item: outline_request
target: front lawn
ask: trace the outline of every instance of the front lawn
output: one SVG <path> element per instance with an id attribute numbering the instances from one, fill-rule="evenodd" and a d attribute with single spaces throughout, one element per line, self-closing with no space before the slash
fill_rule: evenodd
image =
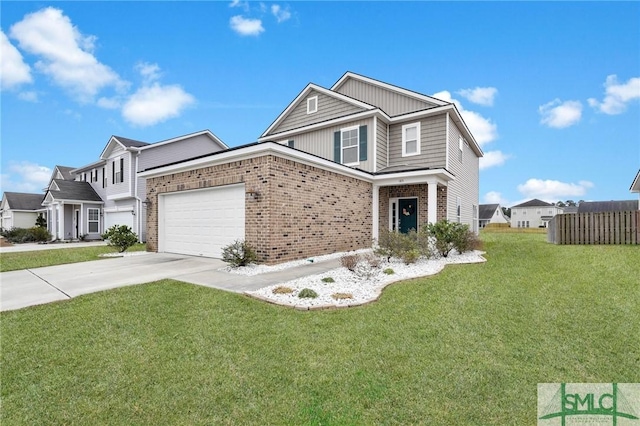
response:
<path id="1" fill-rule="evenodd" d="M 484 233 L 487 264 L 450 265 L 438 275 L 391 285 L 376 303 L 356 308 L 321 311 L 300 311 L 267 304 L 243 296 L 169 280 L 83 296 L 73 300 L 2 313 L 1 424 L 37 424 L 284 424 L 362 425 L 381 424 L 477 425 L 536 424 L 536 384 L 544 382 L 639 382 L 640 355 L 640 285 L 640 248 L 636 246 L 557 246 L 545 243 L 545 235 Z"/>
<path id="2" fill-rule="evenodd" d="M 88 261 L 102 259 L 99 255 L 107 253 L 113 253 L 117 251 L 116 247 L 104 246 L 90 246 L 88 247 L 83 247 L 56 249 L 22 252 L 12 252 L 0 253 L 0 272 L 4 272 L 25 269 Z M 143 244 L 136 244 L 128 249 L 128 251 L 144 251 L 147 247 Z"/>

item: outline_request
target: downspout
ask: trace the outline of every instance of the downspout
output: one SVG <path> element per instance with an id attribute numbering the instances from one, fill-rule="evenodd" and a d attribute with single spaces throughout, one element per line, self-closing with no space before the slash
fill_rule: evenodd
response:
<path id="1" fill-rule="evenodd" d="M 141 244 L 142 240 L 142 234 L 141 230 L 142 226 L 142 214 L 141 210 L 142 201 L 138 195 L 138 179 L 137 175 L 139 162 L 138 163 L 140 151 L 136 149 L 135 156 L 134 183 L 134 197 L 136 201 L 134 211 L 136 214 L 136 220 L 138 240 Z"/>

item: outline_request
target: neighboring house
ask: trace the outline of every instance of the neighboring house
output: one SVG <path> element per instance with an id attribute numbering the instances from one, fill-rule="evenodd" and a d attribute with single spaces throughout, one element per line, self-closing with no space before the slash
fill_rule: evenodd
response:
<path id="1" fill-rule="evenodd" d="M 161 167 L 142 169 L 140 176 L 146 177 L 150 202 L 147 245 L 153 250 L 219 257 L 223 246 L 236 239 L 245 239 L 256 248 L 261 261 L 271 263 L 366 247 L 385 229 L 405 232 L 442 219 L 466 223 L 476 232 L 478 227 L 479 160 L 482 152 L 454 104 L 352 73 L 346 73 L 329 90 L 311 83 L 297 96 L 260 137 L 257 143 Z"/>
<path id="2" fill-rule="evenodd" d="M 634 179 L 630 188 L 630 192 L 639 194 L 638 207 L 639 211 L 640 209 L 640 170 L 639 170 Z"/>
<path id="3" fill-rule="evenodd" d="M 480 204 L 479 207 L 479 227 L 482 228 L 486 227 L 489 223 L 504 224 L 509 224 L 509 219 L 504 213 L 501 208 L 499 204 Z"/>
<path id="4" fill-rule="evenodd" d="M 540 227 L 544 228 L 548 227 L 549 221 L 557 214 L 563 214 L 563 208 L 547 202 L 537 199 L 533 199 L 515 206 L 511 207 L 511 227 L 526 228 L 536 228 Z"/>
<path id="5" fill-rule="evenodd" d="M 577 213 L 589 213 L 612 212 L 634 211 L 638 209 L 638 200 L 620 200 L 614 201 L 592 201 L 580 203 Z"/>
<path id="6" fill-rule="evenodd" d="M 229 148 L 209 130 L 199 132 L 151 144 L 118 136 L 111 137 L 96 162 L 74 169 L 66 168 L 68 175 L 65 179 L 53 179 L 44 202 L 50 212 L 50 230 L 56 239 L 74 239 L 82 237 L 89 239 L 98 239 L 105 230 L 114 225 L 128 225 L 138 236 L 142 242 L 146 239 L 146 219 L 144 203 L 146 198 L 146 181 L 136 175 L 139 170 L 219 151 Z"/>
<path id="7" fill-rule="evenodd" d="M 45 194 L 20 193 L 16 192 L 4 192 L 0 206 L 0 229 L 7 230 L 14 228 L 29 228 L 34 227 L 38 216 L 44 214 L 44 210 L 41 204 Z"/>

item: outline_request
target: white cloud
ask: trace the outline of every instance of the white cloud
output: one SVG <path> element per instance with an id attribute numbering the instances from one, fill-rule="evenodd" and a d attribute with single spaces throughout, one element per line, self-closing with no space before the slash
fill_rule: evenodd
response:
<path id="1" fill-rule="evenodd" d="M 159 79 L 161 75 L 160 71 L 160 67 L 156 64 L 152 64 L 143 62 L 137 64 L 135 68 L 142 76 L 145 83 L 150 83 Z"/>
<path id="2" fill-rule="evenodd" d="M 48 183 L 51 176 L 52 170 L 47 167 L 25 161 L 17 163 L 13 162 L 9 164 L 7 173 L 1 175 L 1 181 L 2 191 L 28 192 L 39 193 L 45 188 Z"/>
<path id="3" fill-rule="evenodd" d="M 249 5 L 248 1 L 234 0 L 230 3 L 229 7 L 233 8 L 238 7 L 242 8 L 245 12 L 248 12 L 250 8 Z"/>
<path id="4" fill-rule="evenodd" d="M 280 5 L 275 4 L 271 6 L 271 10 L 272 14 L 276 17 L 278 23 L 280 23 L 288 20 L 291 16 L 291 14 L 288 9 L 282 9 Z"/>
<path id="5" fill-rule="evenodd" d="M 501 193 L 496 191 L 491 191 L 487 193 L 486 193 L 483 198 L 484 204 L 500 204 L 501 206 L 505 206 L 509 204 L 509 201 L 503 197 Z"/>
<path id="6" fill-rule="evenodd" d="M 34 103 L 38 102 L 38 96 L 37 92 L 33 91 L 25 91 L 27 92 L 22 92 L 18 94 L 18 98 L 24 101 L 30 102 L 34 102 Z"/>
<path id="7" fill-rule="evenodd" d="M 609 75 L 604 83 L 605 91 L 605 96 L 602 103 L 593 98 L 588 99 L 589 105 L 606 114 L 613 115 L 619 114 L 625 111 L 628 104 L 634 100 L 640 99 L 640 77 L 630 78 L 626 83 L 620 84 L 617 79 L 617 75 Z"/>
<path id="8" fill-rule="evenodd" d="M 132 95 L 125 103 L 122 109 L 122 115 L 129 122 L 135 125 L 142 126 L 149 126 L 179 116 L 184 109 L 194 103 L 195 99 L 192 95 L 184 91 L 180 85 L 169 85 L 163 86 L 157 83 L 148 86 L 144 86 Z"/>
<path id="9" fill-rule="evenodd" d="M 493 87 L 477 87 L 473 89 L 464 89 L 456 92 L 471 102 L 474 103 L 485 106 L 493 106 L 495 97 L 499 91 Z"/>
<path id="10" fill-rule="evenodd" d="M 55 83 L 67 90 L 81 102 L 90 102 L 99 91 L 107 87 L 114 87 L 121 90 L 126 85 L 112 69 L 98 61 L 93 54 L 96 36 L 84 36 L 61 10 L 49 7 L 33 13 L 26 15 L 23 20 L 13 25 L 10 31 L 11 37 L 17 40 L 21 49 L 40 57 L 35 65 L 36 69 L 52 78 Z"/>
<path id="11" fill-rule="evenodd" d="M 243 36 L 256 36 L 265 31 L 260 19 L 249 19 L 238 15 L 234 16 L 230 19 L 230 25 L 233 30 L 237 33 Z"/>
<path id="12" fill-rule="evenodd" d="M 549 202 L 554 202 L 560 199 L 569 199 L 575 197 L 582 197 L 588 190 L 594 186 L 593 182 L 585 181 L 580 181 L 577 183 L 567 183 L 555 180 L 544 180 L 533 178 L 528 180 L 523 184 L 518 185 L 517 190 L 526 197 L 531 198 L 537 198 Z"/>
<path id="13" fill-rule="evenodd" d="M 542 116 L 541 123 L 553 128 L 565 128 L 576 124 L 581 120 L 582 112 L 582 104 L 578 101 L 568 101 L 562 102 L 559 98 L 552 101 L 539 107 L 539 112 Z"/>
<path id="14" fill-rule="evenodd" d="M 479 159 L 479 166 L 480 170 L 489 169 L 487 168 L 503 165 L 508 158 L 510 158 L 510 155 L 504 153 L 499 150 L 494 151 L 489 151 L 484 153 L 484 156 Z"/>
<path id="15" fill-rule="evenodd" d="M 109 109 L 117 109 L 121 107 L 122 103 L 120 97 L 113 97 L 109 98 L 105 97 L 100 97 L 96 103 L 96 105 L 102 108 Z"/>
<path id="16" fill-rule="evenodd" d="M 16 47 L 11 44 L 4 32 L 0 31 L 0 55 L 3 61 L 0 61 L 0 86 L 2 90 L 14 88 L 33 81 L 30 68 L 24 61 L 22 56 Z"/>
<path id="17" fill-rule="evenodd" d="M 450 92 L 446 91 L 441 91 L 431 96 L 455 104 L 474 137 L 481 147 L 486 144 L 495 140 L 498 137 L 496 124 L 492 122 L 478 113 L 464 109 L 461 103 L 455 99 L 453 99 Z"/>

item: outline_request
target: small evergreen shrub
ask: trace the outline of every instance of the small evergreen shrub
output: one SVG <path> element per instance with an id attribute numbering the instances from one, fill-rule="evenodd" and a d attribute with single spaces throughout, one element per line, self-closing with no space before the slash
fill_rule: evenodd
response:
<path id="1" fill-rule="evenodd" d="M 36 226 L 31 228 L 18 228 L 14 227 L 8 230 L 3 230 L 2 235 L 6 240 L 12 243 L 44 242 L 48 241 L 53 238 L 46 228 Z"/>
<path id="2" fill-rule="evenodd" d="M 333 283 L 336 281 L 331 277 L 323 277 L 321 281 L 325 283 Z"/>
<path id="3" fill-rule="evenodd" d="M 383 270 L 383 274 L 384 273 L 388 275 L 391 275 L 395 273 L 395 271 L 391 268 L 387 268 Z"/>
<path id="4" fill-rule="evenodd" d="M 341 257 L 340 262 L 341 260 L 341 265 L 351 271 L 351 272 L 355 272 L 356 266 L 357 266 L 360 259 L 358 255 L 356 254 L 352 254 L 348 255 L 345 255 Z"/>
<path id="5" fill-rule="evenodd" d="M 436 223 L 431 223 L 426 226 L 428 232 L 431 237 L 435 238 L 435 247 L 438 253 L 445 257 L 456 247 L 456 241 L 462 246 L 463 244 L 464 234 L 468 233 L 469 229 L 468 225 L 455 222 L 451 222 L 445 219 Z"/>
<path id="6" fill-rule="evenodd" d="M 413 249 L 405 251 L 404 251 L 401 256 L 401 257 L 405 264 L 409 265 L 415 263 L 420 257 L 420 251 L 417 249 Z"/>
<path id="7" fill-rule="evenodd" d="M 47 222 L 44 216 L 40 215 L 36 218 L 35 226 L 43 228 L 46 228 L 47 224 Z"/>
<path id="8" fill-rule="evenodd" d="M 350 293 L 333 293 L 331 297 L 335 300 L 340 300 L 353 299 L 353 295 Z"/>
<path id="9" fill-rule="evenodd" d="M 317 298 L 318 296 L 318 294 L 313 290 L 308 288 L 304 288 L 298 293 L 298 297 L 301 298 Z"/>
<path id="10" fill-rule="evenodd" d="M 272 291 L 273 294 L 289 294 L 293 292 L 293 289 L 290 288 L 285 286 L 279 286 L 275 288 Z"/>
<path id="11" fill-rule="evenodd" d="M 124 252 L 130 247 L 136 244 L 138 240 L 138 236 L 132 230 L 128 225 L 114 225 L 102 234 L 102 238 L 108 241 L 108 245 L 111 246 L 116 247 L 120 253 Z"/>
<path id="12" fill-rule="evenodd" d="M 252 246 L 243 240 L 237 240 L 232 243 L 224 247 L 222 251 L 222 260 L 228 263 L 233 267 L 238 267 L 245 266 L 257 260 L 257 256 Z"/>
<path id="13" fill-rule="evenodd" d="M 455 248 L 460 254 L 481 248 L 482 242 L 475 233 L 467 228 L 465 232 L 461 232 L 457 235 L 453 243 Z"/>

